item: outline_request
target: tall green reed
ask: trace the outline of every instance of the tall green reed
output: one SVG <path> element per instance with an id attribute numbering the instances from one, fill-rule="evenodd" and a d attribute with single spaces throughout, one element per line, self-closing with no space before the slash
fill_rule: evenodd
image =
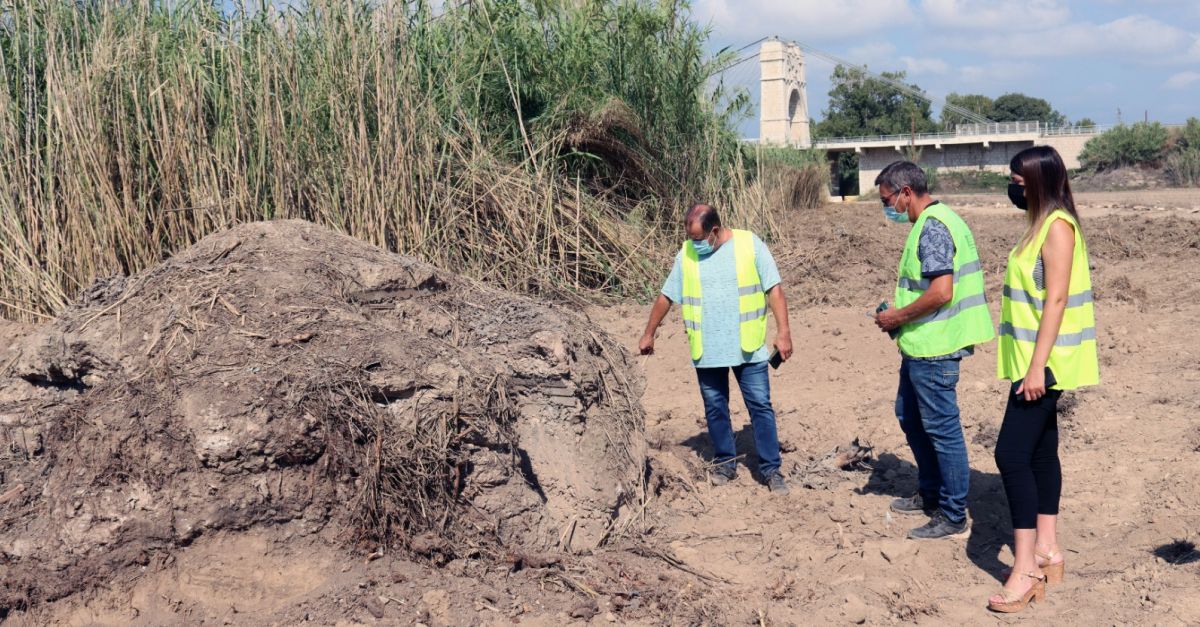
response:
<path id="1" fill-rule="evenodd" d="M 223 2 L 14 0 L 0 14 L 0 315 L 23 318 L 51 316 L 98 276 L 139 271 L 214 231 L 247 221 L 280 218 L 308 219 L 397 252 L 412 254 L 505 288 L 561 297 L 590 293 L 640 294 L 660 276 L 655 251 L 678 235 L 681 210 L 694 199 L 730 204 L 734 220 L 761 225 L 765 209 L 745 194 L 750 179 L 729 120 L 739 111 L 718 111 L 704 84 L 723 59 L 704 54 L 707 32 L 690 22 L 683 0 L 650 3 L 633 0 L 484 0 L 436 15 L 427 2 L 311 0 L 299 7 L 256 2 L 253 10 L 225 10 Z"/>

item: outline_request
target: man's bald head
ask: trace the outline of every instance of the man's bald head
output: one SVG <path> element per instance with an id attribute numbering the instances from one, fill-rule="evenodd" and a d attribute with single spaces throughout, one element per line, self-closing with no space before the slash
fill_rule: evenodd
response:
<path id="1" fill-rule="evenodd" d="M 696 204 L 689 209 L 685 218 L 685 227 L 689 236 L 693 239 L 703 238 L 722 225 L 716 208 L 706 204 Z"/>

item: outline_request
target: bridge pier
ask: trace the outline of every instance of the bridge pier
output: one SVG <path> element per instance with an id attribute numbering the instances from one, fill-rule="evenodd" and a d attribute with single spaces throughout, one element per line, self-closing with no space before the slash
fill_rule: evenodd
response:
<path id="1" fill-rule="evenodd" d="M 760 141 L 767 144 L 786 145 L 801 148 L 808 148 L 812 146 L 806 87 L 804 52 L 795 44 L 772 38 L 762 44 L 759 55 L 760 71 Z"/>

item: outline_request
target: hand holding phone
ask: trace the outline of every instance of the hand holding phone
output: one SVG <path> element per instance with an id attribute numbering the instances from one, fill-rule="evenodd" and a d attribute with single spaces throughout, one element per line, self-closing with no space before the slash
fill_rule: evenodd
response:
<path id="1" fill-rule="evenodd" d="M 1044 387 L 1048 392 L 1057 382 L 1052 370 L 1047 366 L 1044 371 Z M 1011 393 L 1015 396 L 1019 395 L 1024 396 L 1024 392 L 1022 389 L 1025 379 L 1023 378 L 1013 382 L 1011 386 Z"/>
<path id="2" fill-rule="evenodd" d="M 781 354 L 777 348 L 773 350 L 768 362 L 772 369 L 777 369 L 783 363 L 783 359 Z"/>
<path id="3" fill-rule="evenodd" d="M 875 309 L 876 316 L 880 313 L 890 308 L 888 304 L 885 300 Z M 895 339 L 900 332 L 898 328 L 887 331 L 890 338 Z"/>

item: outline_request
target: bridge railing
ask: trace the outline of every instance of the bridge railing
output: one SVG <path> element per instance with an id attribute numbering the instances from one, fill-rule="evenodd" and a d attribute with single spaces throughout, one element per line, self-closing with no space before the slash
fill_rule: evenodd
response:
<path id="1" fill-rule="evenodd" d="M 953 134 L 957 136 L 968 136 L 1015 133 L 1038 133 L 1045 127 L 1039 122 L 1035 121 L 1016 121 L 1012 122 L 1002 122 L 983 124 L 956 124 Z"/>
<path id="2" fill-rule="evenodd" d="M 965 124 L 957 125 L 954 131 L 933 133 L 882 135 L 830 138 L 814 140 L 814 146 L 818 147 L 831 145 L 876 142 L 908 143 L 915 139 L 917 141 L 1014 134 L 1036 134 L 1040 136 L 1093 135 L 1103 133 L 1113 126 L 1079 126 L 1075 125 L 1053 126 L 1034 121 L 1012 122 L 981 124 Z M 1177 125 L 1164 125 L 1169 128 Z"/>
<path id="3" fill-rule="evenodd" d="M 960 125 L 954 131 L 930 133 L 882 135 L 831 138 L 814 140 L 814 146 L 875 142 L 909 143 L 913 140 L 919 141 L 957 138 L 987 135 L 1022 134 L 1039 133 L 1038 122 L 1015 122 L 1013 123 L 999 123 L 983 125 Z"/>
<path id="4" fill-rule="evenodd" d="M 958 136 L 954 133 L 929 133 L 907 134 L 864 136 L 845 137 L 818 139 L 812 140 L 815 147 L 831 144 L 857 143 L 874 142 L 883 142 L 894 141 L 903 143 L 907 143 L 913 139 L 918 140 L 952 138 Z"/>
<path id="5" fill-rule="evenodd" d="M 818 148 L 839 145 L 870 143 L 884 143 L 907 144 L 914 140 L 921 141 L 1013 134 L 1029 134 L 1034 133 L 1041 137 L 1080 135 L 1098 135 L 1116 127 L 1112 125 L 1097 125 L 1081 126 L 1075 125 L 1053 126 L 1038 122 L 1009 122 L 1003 123 L 958 125 L 953 132 L 859 136 L 813 139 L 813 147 Z M 1162 124 L 1166 129 L 1183 128 L 1184 124 Z M 757 138 L 743 141 L 757 142 Z"/>

